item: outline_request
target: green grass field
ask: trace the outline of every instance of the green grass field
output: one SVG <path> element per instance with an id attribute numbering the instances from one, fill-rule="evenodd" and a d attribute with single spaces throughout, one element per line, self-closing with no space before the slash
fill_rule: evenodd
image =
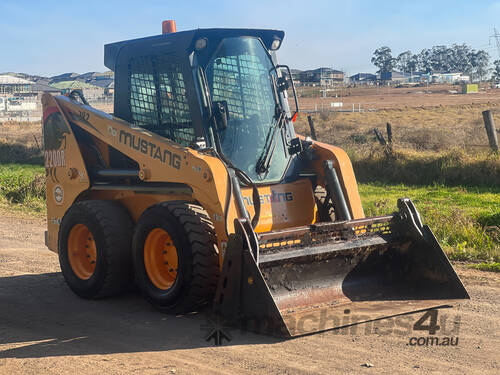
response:
<path id="1" fill-rule="evenodd" d="M 418 186 L 375 184 L 360 184 L 359 189 L 365 211 L 365 215 L 370 216 L 387 214 L 396 211 L 397 198 L 408 197 L 412 199 L 420 213 L 424 222 L 432 229 L 441 244 L 451 259 L 460 260 L 496 262 L 500 261 L 500 187 L 474 187 Z"/>
<path id="2" fill-rule="evenodd" d="M 432 186 L 416 186 L 395 184 L 360 183 L 359 188 L 366 216 L 384 215 L 396 211 L 397 198 L 408 197 L 412 199 L 423 217 L 424 223 L 429 225 L 451 259 L 456 260 L 479 262 L 486 262 L 487 265 L 478 268 L 488 270 L 498 270 L 498 262 L 500 262 L 500 187 L 449 187 L 437 185 Z M 45 190 L 44 169 L 41 165 L 21 164 L 0 164 L 0 207 L 21 211 L 41 218 L 45 213 Z"/>

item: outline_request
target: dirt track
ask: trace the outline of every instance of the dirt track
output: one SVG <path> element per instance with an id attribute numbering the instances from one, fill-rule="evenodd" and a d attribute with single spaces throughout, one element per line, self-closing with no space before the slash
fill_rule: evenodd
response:
<path id="1" fill-rule="evenodd" d="M 460 86 L 448 85 L 432 85 L 428 88 L 424 87 L 396 88 L 392 87 L 373 87 L 339 88 L 333 92 L 339 96 L 322 98 L 316 97 L 311 98 L 307 97 L 300 97 L 299 102 L 301 110 L 328 110 L 332 109 L 330 106 L 332 102 L 343 102 L 342 109 L 349 111 L 354 107 L 354 111 L 357 111 L 359 107 L 365 110 L 370 109 L 391 109 L 409 107 L 424 107 L 440 105 L 467 105 L 481 103 L 497 103 L 500 97 L 500 89 L 494 89 L 482 90 L 477 93 L 464 95 L 455 92 L 461 90 Z M 290 108 L 295 108 L 293 103 Z"/>
<path id="2" fill-rule="evenodd" d="M 403 334 L 387 333 L 388 329 L 383 324 L 371 326 L 368 334 L 366 326 L 357 326 L 357 333 L 352 332 L 353 328 L 331 331 L 290 340 L 282 340 L 233 330 L 231 342 L 218 347 L 204 340 L 207 329 L 207 313 L 179 317 L 163 315 L 155 311 L 139 296 L 133 294 L 101 301 L 90 301 L 79 299 L 66 287 L 58 266 L 57 256 L 46 249 L 43 243 L 44 221 L 37 219 L 20 219 L 5 213 L 0 214 L 0 374 L 80 373 L 201 374 L 307 374 L 311 373 L 402 374 L 496 374 L 500 373 L 499 353 L 500 301 L 500 275 L 471 270 L 458 266 L 458 270 L 473 300 L 440 312 L 440 319 L 446 316 L 448 334 L 459 338 L 458 346 L 408 346 L 410 336 L 426 336 L 427 332 L 422 331 Z M 423 314 L 419 313 L 408 317 L 411 326 Z M 439 330 L 435 336 L 443 336 Z M 372 364 L 371 368 L 363 365 Z"/>

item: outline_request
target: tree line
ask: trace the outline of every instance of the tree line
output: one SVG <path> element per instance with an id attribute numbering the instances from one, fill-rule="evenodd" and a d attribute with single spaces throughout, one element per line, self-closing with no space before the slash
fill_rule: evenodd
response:
<path id="1" fill-rule="evenodd" d="M 435 46 L 429 49 L 425 48 L 415 55 L 409 50 L 405 51 L 394 57 L 390 48 L 385 46 L 376 49 L 373 54 L 371 61 L 378 69 L 378 73 L 392 72 L 397 69 L 405 73 L 410 73 L 419 72 L 431 74 L 437 72 L 445 73 L 456 72 L 461 72 L 468 75 L 474 80 L 483 80 L 487 78 L 489 72 L 493 71 L 492 79 L 500 80 L 500 60 L 494 60 L 494 69 L 490 69 L 490 56 L 485 50 L 476 50 L 465 44 L 454 44 L 450 46 L 441 45 Z"/>

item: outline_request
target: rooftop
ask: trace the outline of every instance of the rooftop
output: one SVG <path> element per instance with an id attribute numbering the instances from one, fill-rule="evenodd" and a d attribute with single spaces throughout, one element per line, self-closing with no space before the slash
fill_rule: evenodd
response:
<path id="1" fill-rule="evenodd" d="M 34 83 L 25 79 L 9 75 L 0 75 L 0 84 L 32 84 Z"/>

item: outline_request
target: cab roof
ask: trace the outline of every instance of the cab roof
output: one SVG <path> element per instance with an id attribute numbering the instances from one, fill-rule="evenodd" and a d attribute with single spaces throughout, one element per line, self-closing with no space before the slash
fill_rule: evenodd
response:
<path id="1" fill-rule="evenodd" d="M 112 43 L 104 45 L 104 65 L 108 68 L 114 71 L 119 54 L 122 49 L 129 46 L 139 47 L 143 46 L 148 49 L 156 45 L 169 48 L 170 46 L 172 51 L 185 51 L 187 55 L 193 48 L 195 41 L 202 37 L 206 37 L 210 42 L 210 39 L 221 39 L 227 37 L 236 37 L 243 36 L 256 37 L 260 38 L 266 47 L 270 50 L 272 42 L 276 39 L 283 40 L 284 36 L 284 31 L 279 30 L 259 29 L 239 29 L 218 28 L 200 29 L 176 32 Z"/>

